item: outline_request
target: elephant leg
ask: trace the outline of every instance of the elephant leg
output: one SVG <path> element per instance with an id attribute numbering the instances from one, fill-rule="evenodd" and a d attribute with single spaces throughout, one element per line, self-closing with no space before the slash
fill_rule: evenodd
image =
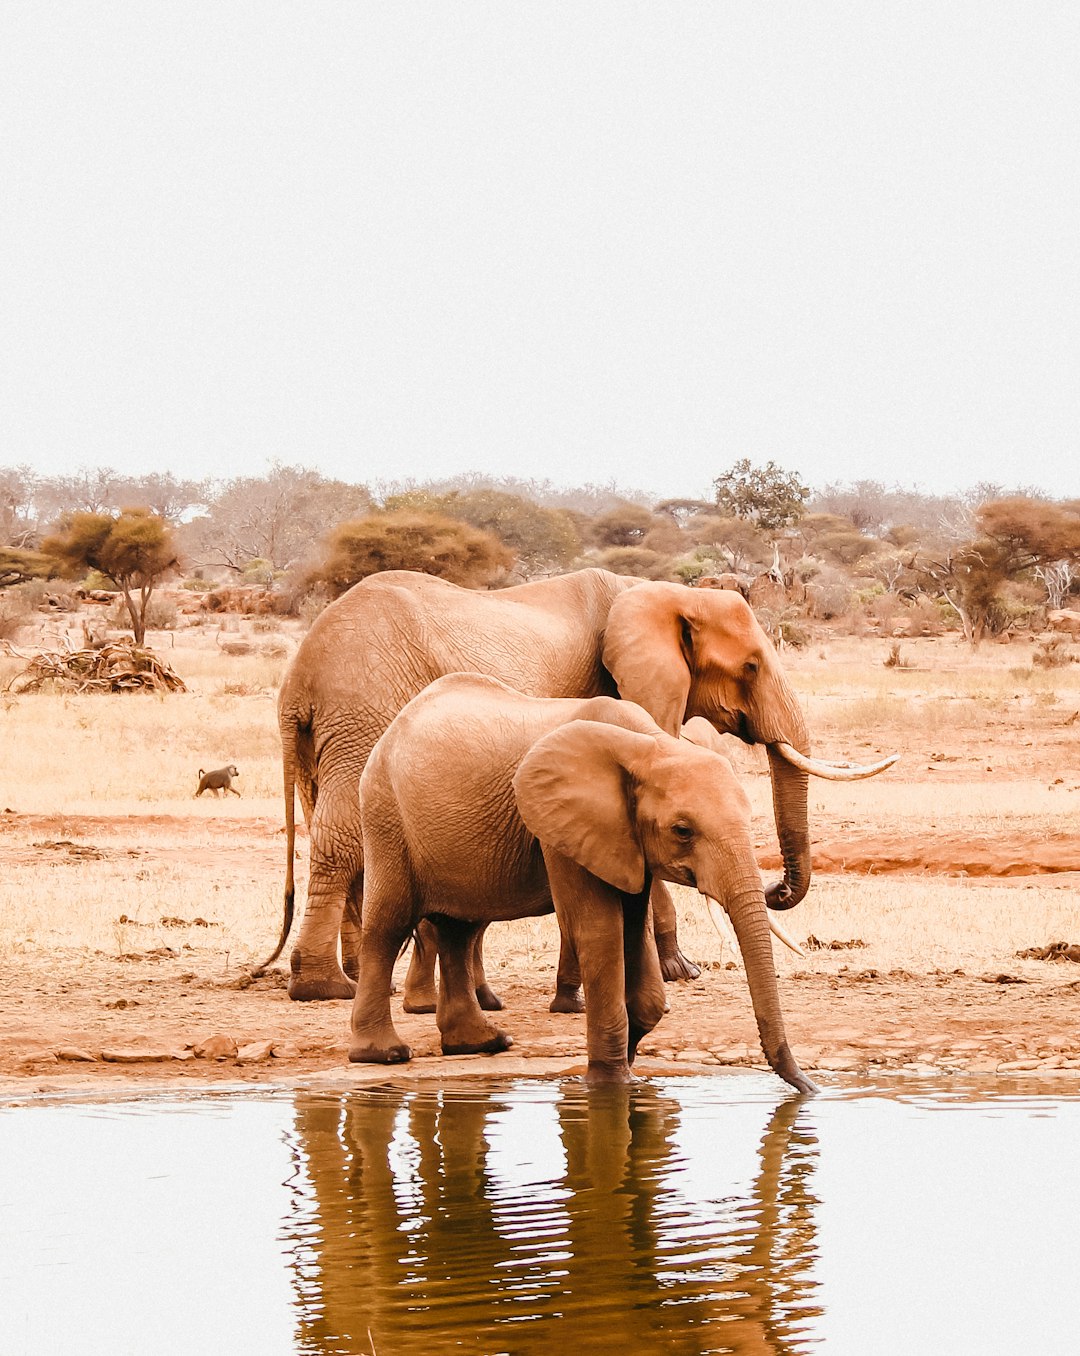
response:
<path id="1" fill-rule="evenodd" d="M 676 927 L 676 916 L 673 898 L 670 891 L 662 881 L 654 878 L 651 896 L 656 944 L 662 974 L 665 981 L 690 980 L 698 978 L 701 972 L 699 967 L 683 955 L 679 948 Z"/>
<path id="2" fill-rule="evenodd" d="M 626 969 L 624 955 L 624 904 L 627 897 L 558 852 L 544 846 L 544 856 L 560 928 L 569 938 L 580 963 L 585 996 L 588 1052 L 587 1084 L 628 1083 L 635 1081 L 629 1067 L 631 1034 L 626 1002 Z M 642 902 L 643 914 L 648 906 Z"/>
<path id="3" fill-rule="evenodd" d="M 363 872 L 363 844 L 356 784 L 332 785 L 321 788 L 310 824 L 310 867 L 307 900 L 299 935 L 290 960 L 289 998 L 304 1001 L 353 998 L 356 984 L 344 972 L 338 959 L 338 944 L 348 895 Z"/>
<path id="4" fill-rule="evenodd" d="M 403 1009 L 410 1013 L 434 1013 L 437 1009 L 437 995 L 435 981 L 435 967 L 438 954 L 438 943 L 435 929 L 431 922 L 424 918 L 414 932 L 412 955 L 404 983 Z"/>
<path id="5" fill-rule="evenodd" d="M 560 950 L 557 974 L 556 993 L 549 1006 L 549 1011 L 556 1013 L 580 1013 L 585 1011 L 585 1002 L 581 984 L 581 974 L 577 954 L 564 929 L 560 928 Z"/>
<path id="6" fill-rule="evenodd" d="M 363 891 L 363 873 L 361 872 L 350 884 L 347 891 L 340 932 L 342 968 L 347 977 L 355 982 L 358 976 L 359 966 L 359 957 L 362 923 Z"/>
<path id="7" fill-rule="evenodd" d="M 502 1011 L 505 1005 L 488 983 L 484 966 L 483 953 L 483 942 L 487 927 L 486 923 L 480 927 L 474 936 L 471 947 L 470 960 L 477 999 L 482 1010 L 487 1011 Z"/>
<path id="8" fill-rule="evenodd" d="M 513 1045 L 510 1036 L 486 1020 L 477 998 L 475 977 L 471 962 L 477 934 L 484 929 L 482 924 L 436 915 L 432 919 L 437 934 L 440 972 L 437 1012 L 437 1020 L 444 1054 L 498 1053 Z"/>
<path id="9" fill-rule="evenodd" d="M 411 1049 L 396 1032 L 390 1014 L 390 1000 L 393 967 L 402 946 L 410 931 L 416 908 L 406 874 L 391 873 L 370 891 L 360 940 L 358 980 L 351 1015 L 350 1061 L 391 1064 L 405 1062 L 411 1058 Z"/>
<path id="10" fill-rule="evenodd" d="M 624 908 L 623 937 L 625 976 L 625 998 L 629 1024 L 628 1045 L 628 1063 L 633 1064 L 639 1041 L 655 1027 L 667 1008 L 663 977 L 656 945 L 650 910 L 645 906 L 648 898 L 644 895 L 626 901 Z"/>

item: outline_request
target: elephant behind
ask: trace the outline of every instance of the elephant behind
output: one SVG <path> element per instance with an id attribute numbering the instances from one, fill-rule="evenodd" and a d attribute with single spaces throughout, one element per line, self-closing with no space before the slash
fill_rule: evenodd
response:
<path id="1" fill-rule="evenodd" d="M 766 893 L 771 908 L 788 908 L 803 898 L 810 880 L 806 773 L 838 774 L 810 758 L 805 721 L 773 648 L 746 602 L 735 592 L 696 590 L 589 569 L 489 593 L 471 591 L 424 574 L 396 570 L 372 576 L 349 590 L 317 618 L 286 673 L 279 699 L 287 831 L 287 871 L 283 930 L 269 964 L 281 953 L 291 925 L 294 899 L 294 788 L 299 794 L 310 837 L 310 871 L 307 907 L 291 959 L 290 998 L 301 1000 L 352 997 L 363 886 L 363 851 L 358 790 L 361 774 L 377 740 L 406 703 L 440 676 L 465 670 L 497 678 L 524 695 L 554 697 L 620 696 L 638 703 L 672 736 L 689 717 L 703 716 L 717 731 L 767 746 L 785 878 Z M 670 900 L 661 892 L 655 900 L 658 950 L 665 978 L 694 974 L 678 949 Z M 848 770 L 840 776 L 868 775 L 871 769 Z M 345 968 L 338 961 L 339 932 Z"/>

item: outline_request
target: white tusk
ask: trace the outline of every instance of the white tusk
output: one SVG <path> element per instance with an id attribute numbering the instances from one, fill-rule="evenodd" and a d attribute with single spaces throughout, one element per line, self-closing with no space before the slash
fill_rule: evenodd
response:
<path id="1" fill-rule="evenodd" d="M 704 894 L 713 925 L 723 941 L 730 946 L 735 956 L 741 958 L 741 953 L 733 927 L 727 914 L 710 896 Z"/>
<path id="2" fill-rule="evenodd" d="M 771 911 L 768 914 L 768 923 L 770 931 L 775 937 L 796 954 L 806 960 L 806 953 L 802 948 L 775 920 Z"/>
<path id="3" fill-rule="evenodd" d="M 876 763 L 870 765 L 848 764 L 839 765 L 808 757 L 800 753 L 792 746 L 782 741 L 768 745 L 790 764 L 802 771 L 820 778 L 837 781 L 851 781 L 869 778 L 882 772 L 896 763 L 901 756 L 897 752 Z"/>
<path id="4" fill-rule="evenodd" d="M 719 935 L 731 947 L 734 954 L 741 957 L 741 953 L 733 927 L 725 910 L 708 895 L 704 895 L 712 922 Z M 785 945 L 805 960 L 807 955 L 802 948 L 775 920 L 770 910 L 767 917 L 770 932 Z"/>

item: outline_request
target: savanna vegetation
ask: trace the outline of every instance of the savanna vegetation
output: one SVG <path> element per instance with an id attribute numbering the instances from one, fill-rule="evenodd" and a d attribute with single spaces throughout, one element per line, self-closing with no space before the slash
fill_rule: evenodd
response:
<path id="1" fill-rule="evenodd" d="M 277 465 L 262 475 L 198 482 L 158 474 L 128 478 L 106 468 L 50 479 L 20 467 L 0 468 L 0 636 L 42 601 L 42 579 L 57 607 L 73 588 L 116 590 L 136 638 L 155 622 L 153 594 L 167 581 L 174 594 L 157 621 L 189 595 L 208 595 L 201 611 L 251 610 L 251 590 L 262 594 L 258 610 L 310 619 L 327 601 L 369 573 L 396 568 L 423 570 L 472 587 L 495 588 L 591 565 L 648 579 L 696 584 L 719 577 L 744 591 L 775 640 L 798 646 L 811 640 L 822 622 L 830 632 L 916 637 L 957 630 L 969 644 L 1043 630 L 1050 612 L 1080 607 L 1080 501 L 1053 500 L 1035 491 L 980 484 L 957 496 L 930 495 L 870 481 L 810 487 L 772 461 L 761 466 L 743 458 L 713 478 L 702 498 L 659 499 L 609 486 L 556 487 L 545 481 L 465 476 L 443 481 L 371 485 L 328 478 L 313 470 Z"/>

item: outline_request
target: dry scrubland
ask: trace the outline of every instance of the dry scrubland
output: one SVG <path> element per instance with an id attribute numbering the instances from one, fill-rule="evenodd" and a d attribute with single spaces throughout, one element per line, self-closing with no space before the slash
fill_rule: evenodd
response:
<path id="1" fill-rule="evenodd" d="M 271 946 L 279 926 L 284 847 L 275 693 L 298 634 L 287 623 L 272 637 L 251 633 L 255 654 L 227 656 L 209 627 L 153 635 L 148 639 L 188 682 L 188 694 L 167 696 L 0 695 L 0 823 L 6 866 L 0 889 L 2 1073 L 40 1078 L 57 1046 L 149 1042 L 156 1032 L 181 1047 L 225 1027 L 240 1041 L 264 1037 L 314 1066 L 343 1066 L 348 1005 L 289 1005 L 272 979 L 242 990 L 231 987 Z M 952 982 L 961 1008 L 1007 998 L 1022 1027 L 1018 998 L 981 977 L 1005 974 L 1029 984 L 1016 988 L 1075 1031 L 1077 967 L 1015 958 L 1018 949 L 1080 939 L 1080 838 L 1080 664 L 1033 670 L 1031 643 L 987 645 L 975 654 L 951 636 L 904 643 L 905 668 L 884 667 L 889 641 L 830 637 L 784 657 L 822 756 L 867 760 L 896 748 L 905 755 L 899 767 L 868 783 L 811 783 L 812 827 L 820 866 L 807 901 L 783 920 L 798 939 L 865 942 L 856 949 L 811 951 L 805 961 L 776 949 L 793 1044 L 817 1041 L 821 1022 L 801 1000 L 817 993 L 822 1012 L 842 1006 L 849 1044 L 868 1046 L 897 1021 L 896 985 L 943 986 L 942 972 L 964 971 Z M 556 955 L 555 924 L 546 918 L 493 929 L 488 948 L 493 977 L 511 1000 L 505 1021 L 524 1053 L 583 1052 L 584 1031 L 543 1013 Z M 700 984 L 679 988 L 650 1048 L 662 1054 L 716 1051 L 716 1036 L 701 1030 L 704 1008 L 720 995 L 737 1018 L 736 1041 L 753 1041 L 747 994 L 727 972 L 733 956 L 695 894 L 681 891 L 683 949 L 707 968 Z M 765 870 L 775 864 L 769 783 L 763 754 L 732 742 L 731 752 L 754 802 Z M 193 797 L 198 769 L 236 762 L 242 798 Z M 411 1039 L 420 1053 L 435 1053 L 433 1019 L 414 1017 Z M 1002 1056 L 1048 1058 L 1033 1039 L 1015 1037 Z M 0 660 L 0 687 L 20 667 Z M 1035 870 L 1051 850 L 1053 872 Z M 966 1033 L 978 1044 L 978 1012 Z"/>

